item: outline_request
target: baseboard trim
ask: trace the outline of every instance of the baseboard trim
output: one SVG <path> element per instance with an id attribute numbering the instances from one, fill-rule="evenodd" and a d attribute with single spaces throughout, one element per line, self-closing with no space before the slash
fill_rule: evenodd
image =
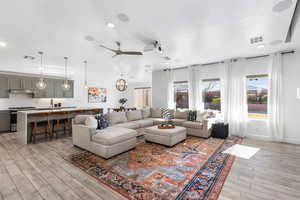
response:
<path id="1" fill-rule="evenodd" d="M 300 144 L 300 139 L 286 138 L 285 139 L 284 137 L 283 142 L 287 143 L 296 144 Z"/>
<path id="2" fill-rule="evenodd" d="M 300 144 L 300 139 L 289 138 L 285 138 L 280 141 L 276 141 L 272 140 L 272 138 L 268 136 L 254 135 L 246 135 L 245 137 L 247 138 L 260 140 L 264 141 L 279 142 L 294 144 Z"/>

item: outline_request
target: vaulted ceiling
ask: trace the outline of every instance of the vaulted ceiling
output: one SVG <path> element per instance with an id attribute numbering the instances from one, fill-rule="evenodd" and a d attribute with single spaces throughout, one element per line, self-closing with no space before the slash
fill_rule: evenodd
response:
<path id="1" fill-rule="evenodd" d="M 290 43 L 284 43 L 286 38 L 297 0 L 228 0 L 224 1 L 216 0 L 190 0 L 186 1 L 178 0 L 154 0 L 150 1 L 140 0 L 53 0 L 2 0 L 0 10 L 0 42 L 8 43 L 5 48 L 0 48 L 0 70 L 35 72 L 37 61 L 30 61 L 22 59 L 24 55 L 32 55 L 36 56 L 36 52 L 42 50 L 46 55 L 45 59 L 49 69 L 61 71 L 63 64 L 63 57 L 69 55 L 72 67 L 82 67 L 82 61 L 87 59 L 92 67 L 107 68 L 113 68 L 117 74 L 121 72 L 126 73 L 134 81 L 142 81 L 149 80 L 151 69 L 159 69 L 171 65 L 175 67 L 198 63 L 206 63 L 234 57 L 257 55 L 292 48 L 297 48 L 300 43 L 300 28 L 296 25 L 296 31 Z M 141 56 L 120 56 L 112 59 L 113 53 L 99 47 L 97 43 L 84 40 L 87 35 L 93 36 L 99 43 L 116 48 L 115 41 L 121 41 L 123 50 L 131 50 L 142 51 L 148 40 L 158 40 L 162 45 L 164 53 L 148 52 Z M 258 44 L 250 44 L 250 37 L 263 36 L 264 48 L 258 48 Z M 284 10 L 275 13 L 273 7 L 277 4 L 284 7 L 286 2 L 291 4 Z M 117 18 L 120 13 L 128 15 L 129 20 L 125 22 Z M 114 23 L 115 28 L 107 28 L 106 22 Z M 161 57 L 166 55 L 172 59 L 167 61 Z"/>

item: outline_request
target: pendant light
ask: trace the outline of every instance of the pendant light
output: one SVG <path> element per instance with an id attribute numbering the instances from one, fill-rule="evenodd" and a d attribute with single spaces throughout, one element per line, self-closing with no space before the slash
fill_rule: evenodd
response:
<path id="1" fill-rule="evenodd" d="M 116 83 L 116 89 L 122 92 L 126 90 L 128 85 L 125 79 L 122 78 L 123 76 L 123 74 L 121 74 L 121 78 L 117 80 Z"/>
<path id="2" fill-rule="evenodd" d="M 85 72 L 84 77 L 84 85 L 85 89 L 88 89 L 87 75 L 87 61 L 86 60 L 82 63 L 84 63 L 84 74 Z"/>
<path id="3" fill-rule="evenodd" d="M 41 90 L 45 89 L 47 85 L 44 80 L 44 76 L 43 61 L 43 52 L 38 52 L 40 55 L 40 78 L 38 82 L 36 84 L 37 89 Z"/>
<path id="4" fill-rule="evenodd" d="M 62 89 L 66 91 L 70 89 L 70 85 L 68 81 L 67 74 L 67 67 L 68 57 L 64 57 L 65 61 L 65 79 L 63 84 L 62 85 Z"/>

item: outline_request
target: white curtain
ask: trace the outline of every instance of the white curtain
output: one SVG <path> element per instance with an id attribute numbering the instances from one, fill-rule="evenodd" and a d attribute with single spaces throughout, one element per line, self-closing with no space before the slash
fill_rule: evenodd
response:
<path id="1" fill-rule="evenodd" d="M 247 107 L 246 84 L 246 78 L 241 74 L 237 73 L 240 69 L 234 69 L 233 62 L 227 62 L 225 68 L 226 74 L 224 78 L 224 84 L 226 84 L 224 87 L 224 97 L 226 98 L 223 103 L 224 118 L 229 124 L 229 135 L 236 135 L 244 138 L 246 132 L 247 126 Z"/>
<path id="2" fill-rule="evenodd" d="M 170 109 L 174 109 L 176 108 L 174 96 L 174 72 L 173 70 L 169 70 L 165 73 L 167 73 L 168 91 L 167 100 L 169 110 Z"/>
<path id="3" fill-rule="evenodd" d="M 204 106 L 202 92 L 201 81 L 202 83 L 201 70 L 201 66 L 197 66 L 194 70 L 194 101 L 195 109 L 199 111 L 204 111 Z"/>
<path id="4" fill-rule="evenodd" d="M 189 66 L 188 69 L 188 86 L 189 91 L 188 95 L 189 101 L 189 108 L 190 110 L 194 110 L 195 108 L 195 100 L 198 100 L 196 99 L 195 98 L 194 88 L 195 86 L 195 75 L 194 77 L 195 72 L 195 68 L 193 66 Z"/>
<path id="5" fill-rule="evenodd" d="M 269 125 L 269 130 L 271 134 L 273 140 L 278 141 L 282 141 L 283 137 L 283 121 L 282 117 L 283 113 L 282 112 L 283 108 L 282 97 L 282 57 L 281 53 L 275 53 L 271 55 L 271 56 L 269 68 L 269 88 L 268 103 Z"/>

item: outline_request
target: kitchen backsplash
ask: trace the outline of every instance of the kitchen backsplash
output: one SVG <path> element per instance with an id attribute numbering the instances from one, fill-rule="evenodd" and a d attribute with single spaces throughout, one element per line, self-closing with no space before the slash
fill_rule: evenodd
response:
<path id="1" fill-rule="evenodd" d="M 39 108 L 50 107 L 50 100 L 52 99 L 36 99 L 29 96 L 25 94 L 10 94 L 10 98 L 8 99 L 0 99 L 0 109 L 6 109 L 9 107 L 19 107 L 30 106 L 37 107 Z M 70 106 L 77 106 L 78 102 L 74 99 L 54 99 L 54 102 L 55 104 L 61 102 L 63 107 Z"/>

